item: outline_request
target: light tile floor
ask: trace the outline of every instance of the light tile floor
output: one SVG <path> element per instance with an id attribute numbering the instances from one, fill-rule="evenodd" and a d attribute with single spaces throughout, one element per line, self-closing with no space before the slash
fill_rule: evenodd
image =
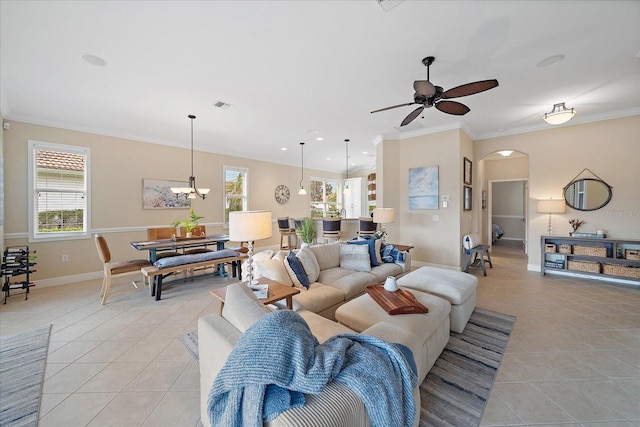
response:
<path id="1" fill-rule="evenodd" d="M 116 285 L 107 305 L 99 305 L 99 280 L 46 288 L 33 288 L 28 302 L 20 295 L 11 296 L 6 306 L 0 306 L 0 335 L 4 336 L 28 330 L 46 324 L 53 324 L 40 416 L 40 426 L 200 426 L 198 367 L 176 337 L 196 329 L 197 318 L 218 310 L 219 303 L 207 292 L 214 287 L 224 285 L 233 279 L 215 278 L 168 287 L 160 303 L 151 298 L 145 288 L 134 289 L 129 282 Z M 479 270 L 473 273 L 480 279 L 477 306 L 517 316 L 517 321 L 482 421 L 483 426 L 640 426 L 640 289 L 526 272 L 526 257 L 495 252 L 492 257 L 495 265 L 484 278 Z"/>

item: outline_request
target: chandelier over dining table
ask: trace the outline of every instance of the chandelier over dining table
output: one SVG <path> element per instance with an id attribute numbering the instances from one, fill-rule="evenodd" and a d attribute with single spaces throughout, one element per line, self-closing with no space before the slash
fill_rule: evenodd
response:
<path id="1" fill-rule="evenodd" d="M 191 174 L 188 181 L 188 187 L 171 187 L 171 191 L 178 197 L 184 195 L 188 199 L 194 199 L 198 197 L 205 199 L 210 190 L 209 188 L 197 188 L 195 180 L 193 163 L 194 165 L 193 132 L 193 120 L 197 117 L 194 115 L 188 115 L 188 117 L 191 121 Z"/>

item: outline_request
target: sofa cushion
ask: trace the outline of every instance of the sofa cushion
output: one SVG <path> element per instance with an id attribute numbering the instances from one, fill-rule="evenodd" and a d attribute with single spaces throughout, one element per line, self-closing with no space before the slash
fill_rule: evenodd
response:
<path id="1" fill-rule="evenodd" d="M 335 305 L 339 304 L 345 300 L 345 294 L 340 289 L 317 282 L 310 284 L 309 289 L 301 289 L 300 293 L 293 297 L 293 311 L 307 310 L 316 313 L 322 312 L 324 310 Z M 275 304 L 282 309 L 283 304 Z"/>
<path id="2" fill-rule="evenodd" d="M 243 332 L 264 315 L 270 312 L 258 299 L 253 292 L 245 284 L 237 283 L 238 284 L 229 285 L 226 290 L 225 300 L 222 311 L 222 316 L 238 330 Z"/>
<path id="3" fill-rule="evenodd" d="M 330 268 L 339 267 L 340 265 L 340 243 L 332 243 L 328 244 L 316 245 L 310 247 L 314 254 L 321 270 L 325 270 Z"/>
<path id="4" fill-rule="evenodd" d="M 317 260 L 314 253 L 308 246 L 306 246 L 297 251 L 296 255 L 302 264 L 303 268 L 307 275 L 310 283 L 317 281 L 320 272 L 320 268 Z"/>
<path id="5" fill-rule="evenodd" d="M 356 332 L 339 323 L 330 320 L 315 313 L 306 310 L 302 310 L 297 313 L 305 320 L 313 334 L 317 338 L 320 343 L 322 343 L 334 335 L 355 333 Z"/>
<path id="6" fill-rule="evenodd" d="M 375 243 L 375 239 L 371 238 L 367 239 L 363 238 L 358 238 L 360 239 L 347 241 L 347 244 L 361 245 L 365 245 L 369 248 L 370 261 L 370 265 L 373 267 L 379 265 L 376 255 Z"/>
<path id="7" fill-rule="evenodd" d="M 376 258 L 379 265 L 383 265 L 382 254 L 382 239 L 375 239 L 375 248 Z"/>
<path id="8" fill-rule="evenodd" d="M 344 269 L 356 271 L 367 272 L 371 270 L 370 258 L 368 245 L 358 245 L 340 244 L 340 267 Z"/>
<path id="9" fill-rule="evenodd" d="M 286 270 L 289 275 L 294 286 L 298 287 L 309 288 L 310 283 L 307 275 L 301 262 L 293 251 L 290 251 L 289 255 L 285 258 L 284 263 Z"/>
<path id="10" fill-rule="evenodd" d="M 340 268 L 335 268 L 321 271 L 319 282 L 339 289 L 344 293 L 346 301 L 365 292 L 364 287 L 378 283 L 376 276 L 368 272 L 358 272 L 347 270 Z"/>
<path id="11" fill-rule="evenodd" d="M 284 256 L 279 253 L 267 260 L 259 261 L 258 262 L 260 273 L 263 277 L 279 282 L 287 286 L 293 286 L 293 283 L 284 265 Z"/>
<path id="12" fill-rule="evenodd" d="M 378 283 L 383 282 L 389 276 L 399 276 L 403 271 L 403 267 L 396 263 L 383 263 L 376 267 L 372 267 L 372 268 L 370 273 L 375 275 Z"/>

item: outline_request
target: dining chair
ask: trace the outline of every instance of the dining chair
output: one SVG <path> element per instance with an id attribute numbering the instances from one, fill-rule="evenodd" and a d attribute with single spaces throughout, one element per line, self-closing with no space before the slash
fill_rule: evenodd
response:
<path id="1" fill-rule="evenodd" d="M 198 225 L 192 230 L 192 234 L 193 238 L 206 237 L 206 227 L 202 225 Z M 196 254 L 210 252 L 216 249 L 211 249 L 205 246 L 206 247 L 201 247 L 197 248 L 187 249 L 182 252 L 185 254 Z M 185 228 L 181 228 L 182 235 L 184 236 L 186 232 Z"/>
<path id="2" fill-rule="evenodd" d="M 341 236 L 341 218 L 323 218 L 323 234 L 322 232 L 323 243 L 328 243 L 329 240 L 334 240 L 339 241 Z"/>
<path id="3" fill-rule="evenodd" d="M 165 240 L 169 240 L 175 237 L 176 231 L 176 227 L 161 227 L 157 228 L 147 228 L 147 241 Z M 164 250 L 156 252 L 156 260 L 158 259 L 181 255 L 175 248 L 172 250 Z"/>
<path id="4" fill-rule="evenodd" d="M 112 277 L 128 274 L 136 273 L 140 274 L 142 267 L 152 266 L 151 262 L 147 260 L 139 259 L 112 262 L 110 250 L 105 238 L 97 233 L 95 236 L 95 242 L 100 260 L 103 262 L 104 274 L 103 282 L 100 294 L 102 298 L 102 305 L 105 305 L 109 294 L 112 280 Z M 136 286 L 134 281 L 134 286 Z"/>
<path id="5" fill-rule="evenodd" d="M 359 228 L 358 235 L 360 236 L 365 235 L 369 235 L 373 236 L 377 230 L 377 223 L 375 223 L 371 217 L 359 217 Z"/>
<path id="6" fill-rule="evenodd" d="M 288 215 L 287 217 L 278 217 L 277 220 L 279 230 L 281 239 L 280 242 L 280 249 L 289 250 L 297 247 L 297 238 L 295 228 L 291 228 L 290 223 Z M 296 245 L 292 245 L 292 241 L 296 241 Z M 287 244 L 284 243 L 286 239 Z"/>

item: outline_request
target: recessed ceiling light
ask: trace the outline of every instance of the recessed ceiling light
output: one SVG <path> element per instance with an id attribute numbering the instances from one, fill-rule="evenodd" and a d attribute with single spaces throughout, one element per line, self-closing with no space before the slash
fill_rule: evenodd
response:
<path id="1" fill-rule="evenodd" d="M 107 65 L 106 61 L 99 57 L 91 54 L 81 54 L 80 57 L 86 62 L 92 65 L 97 66 L 105 66 Z"/>
<path id="2" fill-rule="evenodd" d="M 281 150 L 282 151 L 287 151 L 287 148 L 286 147 L 282 147 Z"/>
<path id="3" fill-rule="evenodd" d="M 316 137 L 316 140 L 318 141 L 322 141 L 325 139 L 322 137 Z"/>
<path id="4" fill-rule="evenodd" d="M 362 154 L 366 154 L 365 155 L 369 153 L 367 151 L 363 151 Z"/>
<path id="5" fill-rule="evenodd" d="M 546 58 L 542 60 L 535 65 L 538 67 L 547 67 L 555 64 L 562 61 L 565 57 L 565 55 L 563 54 L 558 54 Z"/>
<path id="6" fill-rule="evenodd" d="M 326 160 L 328 160 L 328 161 L 332 159 L 329 157 L 327 157 Z"/>

